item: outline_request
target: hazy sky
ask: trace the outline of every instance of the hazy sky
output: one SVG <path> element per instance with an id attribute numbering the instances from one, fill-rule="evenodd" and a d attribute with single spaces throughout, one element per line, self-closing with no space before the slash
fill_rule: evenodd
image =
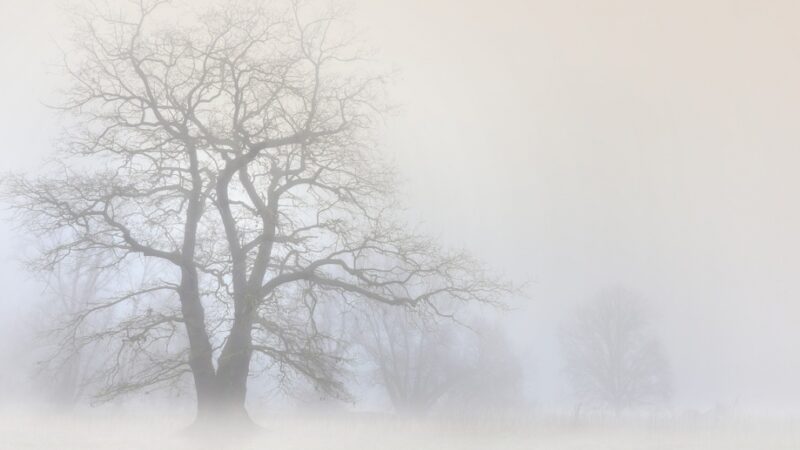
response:
<path id="1" fill-rule="evenodd" d="M 800 220 L 798 171 L 800 140 L 796 123 L 800 114 L 800 4 L 794 1 L 628 0 L 498 0 L 494 1 L 404 0 L 355 0 L 353 18 L 380 59 L 399 70 L 390 89 L 399 111 L 387 119 L 383 142 L 400 166 L 411 214 L 452 245 L 467 247 L 516 280 L 530 282 L 530 298 L 511 320 L 515 342 L 527 359 L 530 394 L 544 404 L 557 402 L 564 392 L 559 380 L 554 327 L 572 307 L 608 286 L 623 285 L 647 300 L 673 364 L 677 404 L 711 405 L 716 401 L 760 408 L 800 405 L 800 329 Z M 46 59 L 56 54 L 58 14 L 53 1 L 22 2 L 0 0 L 0 76 L 2 169 L 31 169 L 46 151 L 57 127 L 40 103 L 53 89 L 44 73 Z M 10 261 L 20 249 L 5 225 L 0 225 L 0 285 L 7 287 L 0 304 L 7 320 L 37 293 Z"/>

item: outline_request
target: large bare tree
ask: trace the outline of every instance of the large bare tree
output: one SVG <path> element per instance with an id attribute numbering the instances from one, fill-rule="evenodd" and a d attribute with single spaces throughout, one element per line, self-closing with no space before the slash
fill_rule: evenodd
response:
<path id="1" fill-rule="evenodd" d="M 392 171 L 375 148 L 372 134 L 381 111 L 381 80 L 353 43 L 334 10 L 305 8 L 297 3 L 266 7 L 260 2 L 228 2 L 204 12 L 170 7 L 164 0 L 115 1 L 111 10 L 90 10 L 77 15 L 76 33 L 63 66 L 72 79 L 61 103 L 67 128 L 54 170 L 38 177 L 17 177 L 9 180 L 8 191 L 29 229 L 48 244 L 38 261 L 41 268 L 53 268 L 77 254 L 102 254 L 113 271 L 138 272 L 145 265 L 158 270 L 136 288 L 119 290 L 63 320 L 75 328 L 93 314 L 113 308 L 118 321 L 82 341 L 103 340 L 117 349 L 100 396 L 104 398 L 193 377 L 199 420 L 215 419 L 221 413 L 247 419 L 245 405 L 248 376 L 264 372 L 305 377 L 327 392 L 341 392 L 337 338 L 316 327 L 316 310 L 324 301 L 342 308 L 363 301 L 437 312 L 439 302 L 493 302 L 508 286 L 487 275 L 469 255 L 445 251 L 396 221 Z"/>
<path id="2" fill-rule="evenodd" d="M 643 308 L 636 296 L 621 288 L 605 290 L 592 302 L 578 309 L 573 317 L 562 325 L 560 336 L 565 360 L 565 373 L 577 398 L 576 415 L 582 407 L 610 409 L 618 416 L 624 409 L 646 405 L 653 405 L 667 400 L 670 394 L 668 363 L 658 340 L 649 328 Z"/>

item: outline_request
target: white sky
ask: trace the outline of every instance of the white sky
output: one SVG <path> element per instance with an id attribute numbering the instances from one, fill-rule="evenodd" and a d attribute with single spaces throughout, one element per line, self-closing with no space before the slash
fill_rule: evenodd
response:
<path id="1" fill-rule="evenodd" d="M 800 3 L 780 0 L 547 0 L 456 1 L 452 0 L 357 0 L 353 17 L 370 44 L 380 49 L 379 58 L 400 70 L 392 88 L 394 101 L 402 107 L 386 124 L 384 143 L 401 168 L 411 212 L 450 244 L 471 248 L 493 266 L 520 281 L 530 281 L 531 300 L 513 319 L 514 339 L 529 359 L 531 394 L 543 404 L 554 402 L 562 395 L 553 332 L 556 324 L 572 306 L 610 285 L 623 284 L 648 300 L 672 360 L 678 404 L 739 401 L 752 407 L 789 407 L 800 403 L 800 332 L 796 326 L 800 312 L 800 225 L 797 121 L 800 111 Z M 0 77 L 2 169 L 31 169 L 45 153 L 57 127 L 40 103 L 53 90 L 43 73 L 45 60 L 55 54 L 58 14 L 51 0 L 24 2 L 0 0 Z M 20 249 L 5 225 L 0 225 L 0 285 L 7 286 L 0 308 L 8 317 L 38 293 L 9 262 Z"/>

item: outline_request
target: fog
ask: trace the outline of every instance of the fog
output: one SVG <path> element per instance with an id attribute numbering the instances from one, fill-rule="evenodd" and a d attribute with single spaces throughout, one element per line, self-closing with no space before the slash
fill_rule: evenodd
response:
<path id="1" fill-rule="evenodd" d="M 472 417 L 454 419 L 440 401 L 424 416 L 397 414 L 361 359 L 346 377 L 349 395 L 343 402 L 327 398 L 320 410 L 298 405 L 297 397 L 317 396 L 301 389 L 273 390 L 269 381 L 249 386 L 247 405 L 255 421 L 264 427 L 262 443 L 283 448 L 323 448 L 338 436 L 337 448 L 369 448 L 369 443 L 388 435 L 386 446 L 425 448 L 539 448 L 576 448 L 587 441 L 610 447 L 635 442 L 642 448 L 724 448 L 734 441 L 746 449 L 796 445 L 795 419 L 800 413 L 800 330 L 797 326 L 800 212 L 793 205 L 799 192 L 796 118 L 800 116 L 800 5 L 790 1 L 503 0 L 494 2 L 442 0 L 356 0 L 346 3 L 348 25 L 372 51 L 370 58 L 389 74 L 386 90 L 390 109 L 372 128 L 375 144 L 397 170 L 400 217 L 444 247 L 469 251 L 493 274 L 519 287 L 501 295 L 509 310 L 477 313 L 498 330 L 520 376 L 519 391 L 502 398 L 503 412 L 465 435 Z M 66 445 L 143 445 L 138 430 L 151 426 L 140 414 L 152 407 L 168 418 L 155 424 L 159 436 L 178 432 L 192 421 L 193 393 L 153 392 L 153 403 L 136 393 L 96 406 L 89 392 L 79 400 L 75 416 L 52 416 L 35 372 L 41 349 L 41 314 L 54 300 L 40 275 L 25 269 L 24 260 L 46 245 L 6 208 L 0 225 L 0 410 L 31 410 L 31 419 L 3 419 L 2 435 L 11 442 L 37 442 L 35 424 L 57 423 L 50 438 L 38 437 L 43 449 Z M 65 121 L 47 106 L 69 79 L 58 65 L 72 26 L 62 2 L 43 0 L 30 4 L 6 1 L 0 4 L 2 173 L 37 174 L 44 160 L 52 157 Z M 565 345 L 559 337 L 571 317 L 609 292 L 626 292 L 637 304 L 668 365 L 670 397 L 656 405 L 637 405 L 619 416 L 599 406 L 577 419 L 576 406 L 582 403 L 565 371 Z M 94 436 L 91 427 L 107 409 L 120 413 L 112 419 L 130 428 L 110 441 Z M 456 354 L 476 345 L 458 326 L 450 346 Z M 321 431 L 313 436 L 301 436 L 310 425 Z M 655 432 L 640 422 L 660 424 Z"/>

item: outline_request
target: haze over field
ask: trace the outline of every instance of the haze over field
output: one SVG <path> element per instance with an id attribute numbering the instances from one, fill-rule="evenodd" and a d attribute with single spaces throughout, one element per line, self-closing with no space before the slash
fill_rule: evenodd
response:
<path id="1" fill-rule="evenodd" d="M 509 449 L 535 442 L 543 448 L 581 448 L 581 439 L 639 444 L 636 448 L 703 448 L 737 441 L 742 448 L 790 448 L 797 443 L 794 420 L 800 414 L 800 4 L 790 1 L 501 0 L 348 1 L 339 16 L 369 51 L 369 65 L 337 67 L 323 86 L 326 100 L 348 91 L 374 72 L 387 77 L 375 96 L 357 100 L 386 112 L 373 112 L 359 105 L 341 116 L 358 128 L 325 142 L 336 114 L 302 121 L 317 110 L 302 102 L 313 70 L 290 74 L 296 97 L 280 109 L 299 136 L 270 156 L 287 161 L 319 144 L 323 169 L 332 161 L 342 170 L 330 180 L 365 200 L 368 220 L 346 207 L 337 216 L 347 230 L 327 228 L 335 237 L 306 236 L 301 251 L 272 236 L 283 267 L 265 266 L 264 286 L 285 272 L 300 273 L 321 260 L 317 245 L 355 254 L 349 246 L 373 225 L 376 236 L 390 228 L 376 211 L 390 203 L 392 219 L 404 224 L 383 248 L 366 257 L 378 281 L 361 279 L 346 269 L 328 269 L 327 279 L 304 279 L 302 288 L 290 288 L 268 309 L 286 323 L 291 351 L 271 348 L 275 341 L 263 341 L 264 366 L 251 366 L 246 407 L 268 431 L 277 422 L 281 433 L 264 441 L 298 448 L 322 443 L 294 441 L 305 420 L 328 432 L 343 432 L 343 448 L 354 448 L 385 429 L 413 430 L 407 437 L 387 431 L 394 442 L 434 447 L 437 438 L 453 448 L 472 448 L 459 427 L 469 427 L 469 419 L 453 412 L 493 410 L 494 424 L 476 441 Z M 95 267 L 105 262 L 95 254 L 62 267 L 60 282 L 23 266 L 54 242 L 30 232 L 43 223 L 7 209 L 0 213 L 0 409 L 45 411 L 52 428 L 99 419 L 50 418 L 51 393 L 60 391 L 35 376 L 40 359 L 55 360 L 42 338 L 33 338 L 79 310 L 61 305 L 71 286 L 90 305 L 156 280 L 177 284 L 180 264 L 139 260 L 92 279 Z M 54 149 L 64 142 L 60 131 L 83 126 L 73 115 L 60 116 L 46 106 L 76 92 L 60 63 L 60 49 L 80 58 L 69 38 L 76 26 L 61 1 L 0 2 L 1 170 L 7 187 L 12 173 L 52 176 L 56 187 L 29 186 L 68 197 L 73 178 L 59 179 L 42 161 L 65 158 Z M 220 202 L 214 187 L 223 173 L 201 172 L 208 222 L 199 222 L 200 300 L 220 297 L 220 309 L 205 305 L 213 368 L 228 340 L 219 330 L 233 328 L 235 249 L 226 249 L 224 219 L 215 219 Z M 117 397 L 119 374 L 104 374 L 74 392 L 78 418 L 98 412 L 90 406 L 98 392 L 114 392 L 98 411 L 121 411 L 134 429 L 148 426 L 138 415 L 153 401 L 177 431 L 192 421 L 195 394 L 190 371 L 177 378 L 172 388 Z M 259 223 L 257 198 L 233 178 L 233 215 L 249 252 L 270 238 Z M 203 164 L 219 169 L 239 148 L 205 134 L 240 136 L 247 127 L 224 130 L 220 114 L 198 118 Z M 422 300 L 443 285 L 448 295 L 430 307 L 449 307 L 476 333 L 442 319 L 441 312 L 363 303 L 357 296 L 383 303 Z M 292 218 L 296 233 L 314 213 L 341 205 L 321 194 L 297 194 L 291 205 L 303 211 L 277 213 Z M 125 317 L 151 317 L 145 307 L 173 301 L 158 294 L 91 323 L 97 330 L 119 325 Z M 183 226 L 180 215 L 158 213 L 165 231 L 142 227 L 141 236 L 159 244 L 177 242 L 169 232 Z M 191 3 L 196 9 L 225 2 L 177 0 L 164 7 L 170 31 L 193 24 L 188 16 L 173 12 Z M 612 346 L 628 359 L 605 386 L 593 366 L 614 366 L 614 357 L 593 359 Z M 398 392 L 388 386 L 424 366 L 425 387 Z M 25 428 L 40 416 L 3 423 L 3 435 L 31 443 Z M 247 174 L 267 200 L 268 162 Z M 397 289 L 379 283 L 412 272 L 430 276 Z M 618 330 L 625 338 L 594 341 L 587 329 Z M 188 347 L 180 315 L 169 349 Z M 315 316 L 326 338 L 323 343 L 304 334 Z M 125 383 L 136 378 L 136 352 L 121 372 Z M 398 366 L 398 352 L 415 363 L 387 374 L 387 360 Z M 353 310 L 325 303 L 335 289 Z M 384 181 L 381 158 L 397 171 L 397 180 Z M 84 363 L 86 370 L 104 370 L 106 358 Z M 76 448 L 83 434 L 59 431 Z M 309 18 L 327 3 L 312 2 L 304 12 Z M 286 134 L 291 125 L 275 126 L 263 135 Z M 115 11 L 138 2 L 104 1 Z M 420 243 L 399 235 L 413 231 L 428 238 Z M 505 312 L 485 305 L 497 299 L 511 307 Z M 229 89 L 224 71 L 210 82 Z M 294 47 L 283 41 L 280 54 L 288 59 Z M 18 202 L 20 184 L 2 206 Z M 48 208 L 43 195 L 26 203 Z M 399 351 L 389 343 L 418 342 Z M 305 255 L 287 268 L 290 254 Z M 394 188 L 394 198 L 374 200 Z M 130 323 L 150 332 L 150 323 Z M 80 9 L 93 2 L 70 1 Z"/>

